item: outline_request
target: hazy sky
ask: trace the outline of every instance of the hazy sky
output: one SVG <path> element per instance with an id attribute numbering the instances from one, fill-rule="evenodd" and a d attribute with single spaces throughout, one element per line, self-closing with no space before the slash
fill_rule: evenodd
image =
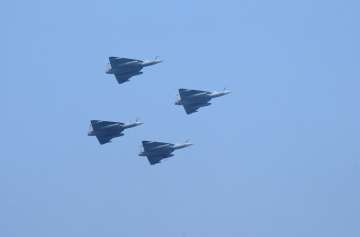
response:
<path id="1" fill-rule="evenodd" d="M 250 237 L 360 237 L 360 153 L 359 68 L 360 60 L 359 1 L 306 0 L 300 1 L 273 0 L 223 1 L 162 0 L 142 1 L 72 1 L 4 1 L 0 3 L 0 50 L 1 83 L 0 92 L 2 135 L 0 139 L 0 237 L 80 237 L 140 237 L 200 237 L 237 236 Z M 159 55 L 164 63 L 144 69 L 144 74 L 133 78 L 131 82 L 119 86 L 113 76 L 103 73 L 109 56 L 151 59 Z M 187 116 L 181 107 L 174 105 L 177 89 L 184 88 L 219 90 L 225 87 L 233 93 L 215 100 L 212 106 L 201 109 L 199 113 Z M 125 136 L 101 147 L 95 138 L 86 136 L 90 119 L 132 122 L 138 117 L 144 122 L 143 126 L 127 130 Z M 180 142 L 190 139 L 194 146 L 176 152 L 175 156 L 153 167 L 142 157 L 137 156 L 142 139 Z"/>

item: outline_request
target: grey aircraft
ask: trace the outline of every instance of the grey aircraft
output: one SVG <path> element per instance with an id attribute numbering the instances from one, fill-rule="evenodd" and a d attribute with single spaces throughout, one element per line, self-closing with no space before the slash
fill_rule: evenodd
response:
<path id="1" fill-rule="evenodd" d="M 109 57 L 110 64 L 107 64 L 107 68 L 106 73 L 109 74 L 114 74 L 119 84 L 129 81 L 129 79 L 133 76 L 139 75 L 143 73 L 142 71 L 143 67 L 154 65 L 163 62 L 160 60 L 156 60 L 158 59 L 145 61 L 134 59 L 125 58 L 113 57 Z"/>
<path id="2" fill-rule="evenodd" d="M 187 142 L 179 144 L 174 144 L 161 142 L 149 141 L 142 141 L 143 149 L 143 151 L 138 155 L 141 156 L 146 156 L 150 164 L 153 165 L 161 162 L 161 160 L 168 158 L 173 156 L 172 152 L 176 151 L 175 150 L 184 148 L 192 145 L 193 144 Z"/>
<path id="3" fill-rule="evenodd" d="M 108 121 L 96 120 L 91 120 L 90 122 L 90 126 L 88 134 L 88 136 L 96 136 L 96 137 L 101 145 L 111 142 L 111 139 L 122 136 L 124 135 L 123 131 L 126 129 L 138 126 L 144 124 L 142 123 L 137 121 L 133 123 L 126 124 L 119 122 Z"/>
<path id="4" fill-rule="evenodd" d="M 186 113 L 189 114 L 193 113 L 198 111 L 199 108 L 211 105 L 209 102 L 211 99 L 229 94 L 231 92 L 228 90 L 223 89 L 225 90 L 219 92 L 217 91 L 212 91 L 214 92 L 208 91 L 194 90 L 181 88 L 180 90 L 179 88 L 179 93 L 178 98 L 175 103 L 177 105 L 183 105 L 184 108 Z"/>

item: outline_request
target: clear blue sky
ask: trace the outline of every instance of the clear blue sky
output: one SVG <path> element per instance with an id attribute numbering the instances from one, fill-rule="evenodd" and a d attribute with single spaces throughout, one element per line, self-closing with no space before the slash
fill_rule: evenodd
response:
<path id="1" fill-rule="evenodd" d="M 2 135 L 0 139 L 0 236 L 7 237 L 80 237 L 117 236 L 198 237 L 238 236 L 255 237 L 356 237 L 360 236 L 360 148 L 359 143 L 360 59 L 359 2 L 323 0 L 287 1 L 283 0 L 227 1 L 158 0 L 148 1 L 54 1 L 3 1 L 0 5 L 1 85 L 0 90 Z M 146 73 L 119 87 L 113 76 L 104 74 L 108 56 L 120 56 L 144 59 L 160 56 L 164 63 L 145 69 Z M 213 105 L 187 117 L 182 108 L 173 105 L 179 87 L 201 89 L 231 89 L 233 94 L 217 99 Z M 87 134 L 90 119 L 133 121 L 137 116 L 146 124 L 127 131 L 125 136 L 103 146 Z M 144 139 L 179 142 L 189 139 L 195 146 L 177 152 L 175 157 L 156 166 L 150 166 L 146 160 L 138 156 L 140 142 Z"/>

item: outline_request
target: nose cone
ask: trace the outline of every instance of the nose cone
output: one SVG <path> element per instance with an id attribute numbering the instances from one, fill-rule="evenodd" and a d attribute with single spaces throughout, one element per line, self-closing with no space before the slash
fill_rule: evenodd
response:
<path id="1" fill-rule="evenodd" d="M 222 96 L 230 94 L 232 92 L 229 90 L 225 90 L 220 92 L 219 91 L 218 96 Z M 215 95 L 215 97 L 216 97 L 216 96 Z"/>
<path id="2" fill-rule="evenodd" d="M 188 147 L 194 145 L 191 143 L 181 143 L 183 144 L 178 144 L 173 147 L 176 149 L 180 149 Z"/>
<path id="3" fill-rule="evenodd" d="M 145 124 L 142 122 L 137 122 L 136 121 L 135 126 L 139 126 Z"/>
<path id="4" fill-rule="evenodd" d="M 157 64 L 162 63 L 162 60 L 154 60 L 148 63 L 150 64 L 147 65 L 153 65 Z"/>
<path id="5" fill-rule="evenodd" d="M 162 60 L 154 60 L 154 64 L 162 63 L 164 61 Z"/>
<path id="6" fill-rule="evenodd" d="M 210 96 L 213 98 L 220 97 L 231 93 L 231 91 L 227 90 L 222 90 L 224 91 L 216 92 L 216 91 L 211 94 Z"/>
<path id="7" fill-rule="evenodd" d="M 162 62 L 162 60 L 154 60 L 152 61 L 146 61 L 142 63 L 142 67 L 143 65 L 144 67 L 154 65 Z"/>
<path id="8" fill-rule="evenodd" d="M 188 147 L 194 145 L 191 143 L 186 143 L 185 142 L 184 147 Z"/>
<path id="9" fill-rule="evenodd" d="M 127 129 L 139 126 L 143 124 L 142 122 L 135 122 L 133 123 L 127 124 L 122 127 L 125 129 Z"/>
<path id="10" fill-rule="evenodd" d="M 224 93 L 224 95 L 230 94 L 232 92 L 230 90 L 226 90 L 222 93 Z"/>

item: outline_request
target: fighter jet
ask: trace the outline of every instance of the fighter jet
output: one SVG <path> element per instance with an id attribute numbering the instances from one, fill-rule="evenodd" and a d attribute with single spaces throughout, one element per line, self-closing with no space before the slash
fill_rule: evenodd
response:
<path id="1" fill-rule="evenodd" d="M 160 63 L 163 61 L 157 59 L 153 60 L 145 61 L 134 59 L 125 58 L 113 57 L 109 57 L 110 64 L 107 64 L 107 68 L 106 73 L 109 74 L 114 74 L 119 84 L 129 81 L 129 79 L 133 76 L 139 75 L 143 73 L 142 71 L 141 71 L 143 67 L 149 66 Z"/>
<path id="2" fill-rule="evenodd" d="M 172 152 L 176 151 L 175 150 L 184 148 L 192 145 L 193 144 L 187 142 L 179 144 L 175 144 L 159 142 L 151 141 L 142 141 L 143 151 L 138 155 L 141 156 L 146 156 L 150 164 L 153 165 L 161 162 L 161 160 L 168 158 L 173 156 Z"/>
<path id="3" fill-rule="evenodd" d="M 223 89 L 225 90 L 219 92 L 215 91 L 212 92 L 208 91 L 185 89 L 181 88 L 180 90 L 179 88 L 179 93 L 177 101 L 174 103 L 177 105 L 183 105 L 184 108 L 186 113 L 189 114 L 196 112 L 197 112 L 200 107 L 203 107 L 211 105 L 209 102 L 211 99 L 229 94 L 231 92 L 228 90 Z"/>
<path id="4" fill-rule="evenodd" d="M 126 124 L 119 122 L 106 121 L 98 120 L 91 120 L 90 128 L 89 129 L 88 136 L 96 136 L 96 137 L 101 145 L 111 142 L 111 139 L 125 135 L 122 132 L 126 129 L 138 126 L 144 124 L 142 123 L 137 121 L 133 123 Z"/>

